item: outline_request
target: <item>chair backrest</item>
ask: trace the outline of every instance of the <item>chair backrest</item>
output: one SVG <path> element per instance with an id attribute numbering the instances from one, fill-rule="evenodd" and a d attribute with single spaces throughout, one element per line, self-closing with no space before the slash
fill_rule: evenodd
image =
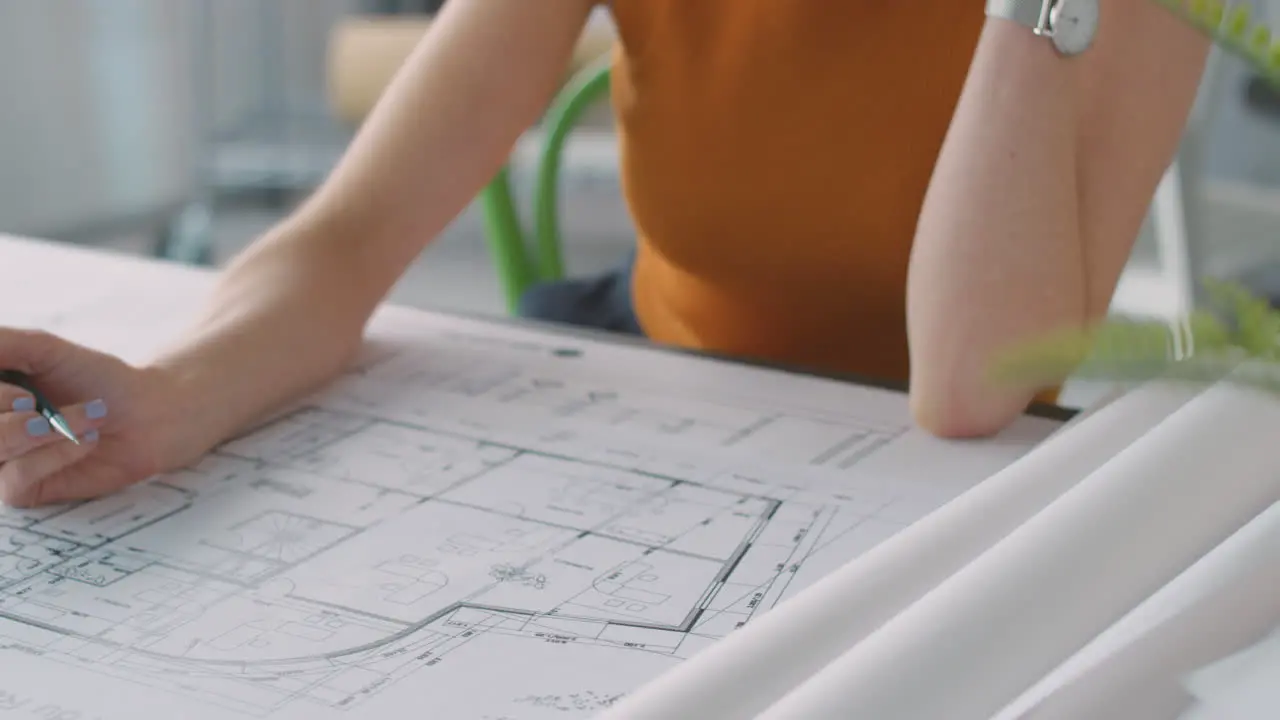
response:
<path id="1" fill-rule="evenodd" d="M 535 282 L 560 279 L 564 274 L 563 256 L 559 222 L 559 184 L 563 150 L 568 137 L 586 110 L 607 95 L 610 85 L 610 58 L 606 55 L 576 73 L 557 95 L 545 116 L 543 124 L 545 135 L 538 163 L 534 188 L 534 226 L 530 234 L 522 224 L 512 194 L 508 169 L 504 167 L 482 192 L 480 197 L 486 228 L 486 236 L 509 310 L 514 312 L 524 291 Z M 531 233 L 533 238 L 532 246 L 527 239 Z"/>
<path id="2" fill-rule="evenodd" d="M 561 92 L 551 107 L 545 121 L 547 131 L 540 159 L 535 189 L 535 236 L 538 277 L 544 279 L 558 279 L 564 275 L 559 219 L 559 199 L 560 177 L 564 146 L 570 133 L 588 109 L 607 95 L 610 88 L 610 65 L 607 56 L 584 68 Z"/>

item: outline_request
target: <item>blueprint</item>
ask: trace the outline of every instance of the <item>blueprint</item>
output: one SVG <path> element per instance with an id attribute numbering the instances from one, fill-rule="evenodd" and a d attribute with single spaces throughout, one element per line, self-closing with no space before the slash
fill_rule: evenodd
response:
<path id="1" fill-rule="evenodd" d="M 1058 427 L 1058 422 L 1028 417 L 999 438 L 981 443 L 946 443 L 911 429 L 904 396 L 899 393 L 449 317 L 405 312 L 375 326 L 367 355 L 337 383 L 254 431 L 226 443 L 194 466 L 90 503 L 31 511 L 0 509 L 0 717 L 105 720 L 145 718 L 432 718 L 498 720 L 587 718 L 1008 464 Z"/>

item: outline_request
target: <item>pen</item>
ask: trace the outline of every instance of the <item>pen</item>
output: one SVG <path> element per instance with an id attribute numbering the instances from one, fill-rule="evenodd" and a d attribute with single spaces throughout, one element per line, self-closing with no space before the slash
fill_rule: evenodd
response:
<path id="1" fill-rule="evenodd" d="M 8 371 L 0 370 L 0 383 L 13 385 L 31 393 L 35 400 L 37 412 L 47 419 L 51 426 L 62 435 L 76 444 L 81 444 L 63 415 L 53 404 L 49 403 L 35 387 L 27 375 L 17 371 Z"/>

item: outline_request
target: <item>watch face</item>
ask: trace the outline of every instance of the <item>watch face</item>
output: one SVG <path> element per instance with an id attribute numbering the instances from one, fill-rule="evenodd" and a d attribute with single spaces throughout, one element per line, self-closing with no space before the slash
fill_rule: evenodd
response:
<path id="1" fill-rule="evenodd" d="M 1099 11 L 1098 0 L 1059 0 L 1051 10 L 1050 21 L 1054 44 L 1060 52 L 1070 55 L 1082 52 L 1090 46 L 1096 33 Z"/>

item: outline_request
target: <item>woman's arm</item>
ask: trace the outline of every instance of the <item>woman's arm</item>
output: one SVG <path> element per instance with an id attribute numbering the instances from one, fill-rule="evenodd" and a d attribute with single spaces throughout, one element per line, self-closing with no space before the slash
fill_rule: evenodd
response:
<path id="1" fill-rule="evenodd" d="M 1060 58 L 1048 41 L 1009 21 L 989 19 L 982 33 L 965 86 L 927 194 L 917 230 L 908 283 L 908 322 L 912 364 L 911 391 L 914 414 L 922 426 L 943 436 L 980 436 L 997 431 L 1023 411 L 1038 389 L 1014 390 L 992 386 L 985 380 L 993 355 L 1012 343 L 1049 329 L 1080 326 L 1103 317 L 1158 183 L 1176 150 L 1202 74 L 1209 42 L 1202 35 L 1154 3 L 1143 0 L 1100 0 L 1101 18 L 1093 46 L 1082 55 Z"/>
<path id="2" fill-rule="evenodd" d="M 411 261 L 468 203 L 501 166 L 518 137 L 539 116 L 559 86 L 594 0 L 470 0 L 449 3 L 392 83 L 327 181 L 300 209 L 235 259 L 222 275 L 205 316 L 181 342 L 149 367 L 168 397 L 174 455 L 167 464 L 185 463 L 236 431 L 336 374 L 358 349 L 366 322 Z"/>

